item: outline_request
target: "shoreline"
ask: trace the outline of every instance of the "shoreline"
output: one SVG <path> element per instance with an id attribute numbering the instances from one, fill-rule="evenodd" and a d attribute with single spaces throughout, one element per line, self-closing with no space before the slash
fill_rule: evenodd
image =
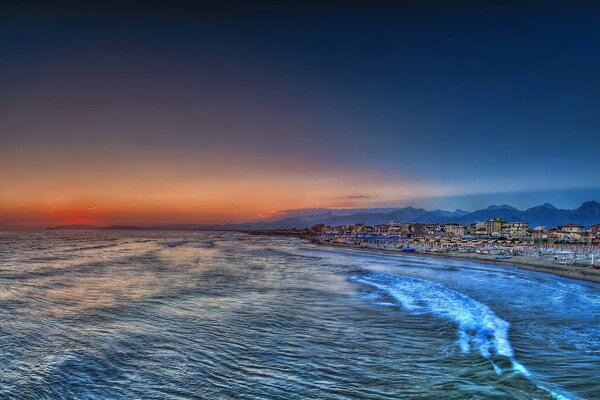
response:
<path id="1" fill-rule="evenodd" d="M 507 260 L 497 260 L 493 258 L 488 258 L 495 256 L 475 253 L 425 253 L 421 252 L 405 253 L 398 250 L 332 243 L 320 243 L 307 240 L 307 242 L 316 246 L 324 246 L 357 250 L 370 251 L 403 256 L 431 257 L 478 262 L 497 265 L 510 268 L 516 268 L 539 272 L 547 273 L 572 279 L 600 284 L 600 270 L 585 266 L 556 264 L 549 258 L 539 258 L 535 259 L 523 256 L 513 256 Z"/>

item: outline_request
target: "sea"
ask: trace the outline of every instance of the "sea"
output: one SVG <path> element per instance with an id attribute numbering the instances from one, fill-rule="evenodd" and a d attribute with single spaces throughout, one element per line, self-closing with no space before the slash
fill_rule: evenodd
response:
<path id="1" fill-rule="evenodd" d="M 42 231 L 0 232 L 0 399 L 478 399 L 600 399 L 600 285 L 506 266 L 314 245 L 300 239 L 225 232 L 95 231 Z"/>

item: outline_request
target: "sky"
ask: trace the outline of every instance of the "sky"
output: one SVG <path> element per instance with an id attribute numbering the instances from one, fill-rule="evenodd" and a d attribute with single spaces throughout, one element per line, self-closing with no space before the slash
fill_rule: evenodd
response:
<path id="1" fill-rule="evenodd" d="M 524 207 L 549 201 L 560 207 L 575 208 L 584 200 L 600 200 L 600 6 L 590 2 L 456 2 L 452 5 L 430 2 L 314 2 L 204 2 L 200 5 L 151 2 L 138 6 L 124 2 L 62 6 L 0 5 L 0 226 L 44 226 L 60 224 L 130 224 L 239 222 L 265 218 L 290 209 L 416 206 L 474 209 L 498 202 Z"/>

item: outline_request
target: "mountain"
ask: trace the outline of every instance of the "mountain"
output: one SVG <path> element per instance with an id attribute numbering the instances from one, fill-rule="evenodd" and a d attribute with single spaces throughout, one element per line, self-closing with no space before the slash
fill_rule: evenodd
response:
<path id="1" fill-rule="evenodd" d="M 385 224 L 392 220 L 416 223 L 456 223 L 467 224 L 487 220 L 491 218 L 499 218 L 509 221 L 527 222 L 532 226 L 545 226 L 550 227 L 574 223 L 581 224 L 587 226 L 600 223 L 600 203 L 596 201 L 588 201 L 575 210 L 558 209 L 549 202 L 526 210 L 520 210 L 507 204 L 497 205 L 492 205 L 484 209 L 471 212 L 460 210 L 451 211 L 437 210 L 429 211 L 419 208 L 407 207 L 388 212 L 370 212 L 363 210 L 356 213 L 342 216 L 329 213 L 324 214 L 271 221 L 263 224 L 260 228 L 246 224 L 241 224 L 250 229 L 283 229 L 291 227 L 302 228 L 309 227 L 317 223 L 321 223 L 332 226 L 362 223 L 369 225 Z"/>
<path id="2" fill-rule="evenodd" d="M 506 204 L 501 204 L 503 205 L 491 205 L 486 208 L 486 210 L 496 211 L 497 210 L 503 210 L 518 211 L 516 208 Z"/>
<path id="3" fill-rule="evenodd" d="M 561 225 L 574 222 L 570 216 L 573 210 L 558 209 L 547 202 L 542 205 L 530 208 L 524 211 L 524 221 L 529 222 L 530 226 L 544 226 L 549 227 Z M 579 223 L 586 225 L 589 225 L 588 221 L 583 221 Z"/>
<path id="4" fill-rule="evenodd" d="M 584 203 L 577 209 L 572 212 L 570 216 L 571 220 L 575 223 L 580 223 L 584 225 L 589 225 L 593 224 L 600 223 L 600 203 L 596 201 L 589 201 Z"/>
<path id="5" fill-rule="evenodd" d="M 332 226 L 347 225 L 362 223 L 369 225 L 387 224 L 392 220 L 403 222 L 420 223 L 455 223 L 466 224 L 487 220 L 491 218 L 499 218 L 510 221 L 528 222 L 531 227 L 540 226 L 552 227 L 572 223 L 580 224 L 586 226 L 600 223 L 600 203 L 596 201 L 587 201 L 575 210 L 558 209 L 548 202 L 525 210 L 519 210 L 507 204 L 493 205 L 483 209 L 471 212 L 460 210 L 450 211 L 438 210 L 428 211 L 421 208 L 408 207 L 396 209 L 367 209 L 351 210 L 315 209 L 318 213 L 312 214 L 291 210 L 285 212 L 286 218 L 264 220 L 237 224 L 173 224 L 149 227 L 124 226 L 120 225 L 107 227 L 102 229 L 119 229 L 196 230 L 228 230 L 232 231 L 249 230 L 261 230 L 307 228 L 320 223 Z M 100 229 L 97 227 L 86 225 L 63 225 L 52 229 Z"/>
<path id="6" fill-rule="evenodd" d="M 357 208 L 353 209 L 345 208 L 336 209 L 320 208 L 309 208 L 305 209 L 297 209 L 278 211 L 264 217 L 262 220 L 268 222 L 279 220 L 291 217 L 312 217 L 325 214 L 339 216 L 349 215 L 362 212 L 375 213 L 383 213 L 395 211 L 398 208 Z"/>
<path id="7" fill-rule="evenodd" d="M 550 203 L 546 202 L 547 203 L 542 204 L 540 207 L 548 209 L 554 210 L 558 209 L 555 206 Z"/>
<path id="8" fill-rule="evenodd" d="M 405 221 L 413 221 L 428 212 L 426 210 L 408 207 L 387 212 L 373 212 L 361 211 L 353 214 L 345 215 L 337 215 L 330 212 L 312 216 L 292 217 L 265 223 L 258 223 L 240 224 L 254 229 L 276 229 L 299 228 L 306 228 L 321 223 L 332 226 L 345 225 L 349 225 L 357 223 L 363 223 L 369 225 L 387 224 L 390 220 Z"/>
<path id="9" fill-rule="evenodd" d="M 151 229 L 138 226 L 126 225 L 111 225 L 113 226 L 108 226 L 101 228 L 104 230 L 142 230 Z"/>
<path id="10" fill-rule="evenodd" d="M 444 219 L 448 219 L 452 220 L 460 218 L 465 216 L 469 214 L 469 212 L 462 210 L 458 209 L 454 211 L 446 211 L 437 209 L 439 210 L 430 211 L 423 214 L 416 218 L 413 222 L 422 223 L 435 223 L 439 220 Z"/>
<path id="11" fill-rule="evenodd" d="M 47 229 L 56 230 L 90 230 L 99 229 L 99 227 L 91 225 L 77 224 L 71 224 L 67 225 L 61 225 L 47 228 Z"/>

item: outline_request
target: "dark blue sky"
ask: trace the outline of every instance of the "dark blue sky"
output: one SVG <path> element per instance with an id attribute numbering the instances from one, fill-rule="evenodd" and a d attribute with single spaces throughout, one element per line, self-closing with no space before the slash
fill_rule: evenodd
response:
<path id="1" fill-rule="evenodd" d="M 261 175 L 261 190 L 273 183 L 273 194 L 284 189 L 276 183 L 289 180 L 303 191 L 319 191 L 331 181 L 337 190 L 322 197 L 312 196 L 305 206 L 386 206 L 427 198 L 449 199 L 438 206 L 469 208 L 462 199 L 489 193 L 555 193 L 547 201 L 562 202 L 599 192 L 600 112 L 600 7 L 590 2 L 527 2 L 479 5 L 474 2 L 451 6 L 432 3 L 331 3 L 306 7 L 298 3 L 215 3 L 211 6 L 151 6 L 6 7 L 1 10 L 0 38 L 0 128 L 5 188 L 45 171 L 58 182 L 67 171 L 87 160 L 89 178 L 102 180 L 98 169 L 122 167 L 116 174 L 141 170 L 151 163 L 192 185 L 195 169 L 219 179 L 238 177 L 248 187 Z M 95 199 L 93 192 L 72 195 Z M 23 197 L 36 187 L 22 190 Z M 335 198 L 355 200 L 335 202 Z"/>

